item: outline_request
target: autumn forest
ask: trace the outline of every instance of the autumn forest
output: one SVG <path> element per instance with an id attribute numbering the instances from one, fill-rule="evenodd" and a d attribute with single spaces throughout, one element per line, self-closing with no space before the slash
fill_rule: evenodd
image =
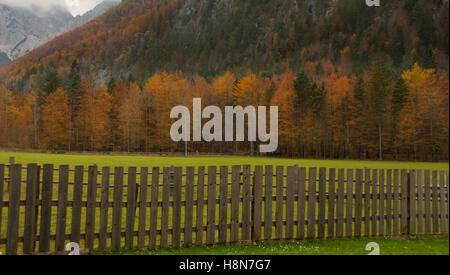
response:
<path id="1" fill-rule="evenodd" d="M 77 83 L 77 90 L 73 91 L 57 88 L 45 97 L 34 94 L 14 96 L 12 92 L 4 88 L 0 89 L 1 103 L 0 139 L 2 146 L 25 148 L 39 148 L 55 150 L 151 152 L 184 151 L 184 144 L 172 143 L 168 131 L 174 120 L 170 119 L 170 109 L 179 104 L 191 106 L 193 97 L 201 97 L 205 105 L 227 106 L 267 105 L 279 106 L 280 112 L 279 138 L 280 144 L 278 155 L 322 158 L 352 158 L 433 159 L 445 158 L 448 153 L 448 80 L 447 75 L 438 73 L 431 69 L 423 69 L 417 64 L 407 71 L 395 82 L 383 81 L 387 77 L 382 64 L 376 64 L 360 78 L 353 76 L 341 76 L 335 73 L 331 64 L 323 69 L 327 76 L 315 80 L 303 71 L 297 74 L 288 69 L 282 74 L 268 79 L 251 74 L 238 80 L 231 72 L 215 77 L 211 83 L 199 76 L 191 78 L 185 76 L 180 72 L 172 74 L 164 73 L 153 75 L 141 89 L 137 83 L 121 81 L 92 87 L 86 79 L 77 77 L 75 62 L 71 84 Z M 189 144 L 190 151 L 231 153 L 251 152 L 253 144 L 203 143 Z"/>
<path id="2" fill-rule="evenodd" d="M 337 159 L 449 160 L 448 1 L 396 1 L 373 13 L 358 0 L 340 1 L 298 1 L 236 1 L 235 5 L 224 1 L 179 1 L 126 1 L 103 16 L 50 42 L 0 70 L 0 148 L 12 148 L 28 150 L 122 152 L 184 152 L 186 144 L 170 141 L 171 109 L 177 105 L 192 107 L 192 98 L 201 97 L 203 105 L 230 106 L 279 106 L 279 148 L 272 156 Z M 259 155 L 257 144 L 246 142 L 188 142 L 188 152 Z M 286 23 L 278 15 L 284 10 L 289 10 Z M 215 15 L 218 9 L 222 9 L 230 15 Z M 288 2 L 295 3 L 295 9 L 286 6 Z M 194 23 L 192 13 L 199 17 Z M 331 2 L 337 2 L 335 7 L 329 6 Z"/>

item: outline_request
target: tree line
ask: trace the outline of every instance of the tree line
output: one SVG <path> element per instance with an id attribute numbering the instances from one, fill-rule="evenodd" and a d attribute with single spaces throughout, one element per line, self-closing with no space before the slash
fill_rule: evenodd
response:
<path id="1" fill-rule="evenodd" d="M 170 119 L 170 111 L 174 106 L 183 105 L 192 108 L 192 98 L 201 96 L 203 105 L 230 106 L 279 106 L 279 149 L 272 155 L 288 157 L 317 158 L 333 158 L 433 160 L 448 160 L 449 94 L 448 74 L 432 69 L 424 69 L 417 63 L 396 78 L 382 59 L 377 59 L 364 74 L 346 74 L 344 65 L 336 67 L 329 62 L 308 62 L 302 71 L 295 72 L 288 68 L 282 74 L 269 77 L 253 74 L 238 77 L 230 72 L 208 79 L 195 75 L 185 75 L 181 72 L 171 73 L 164 72 L 155 74 L 141 86 L 131 78 L 110 79 L 106 85 L 98 85 L 80 72 L 78 63 L 74 61 L 68 74 L 63 77 L 54 70 L 48 71 L 39 88 L 27 94 L 16 94 L 0 85 L 0 147 L 72 151 L 177 152 L 183 152 L 186 145 L 170 141 L 170 127 L 175 120 Z M 187 149 L 191 152 L 257 154 L 256 145 L 248 142 L 226 142 L 220 143 L 190 142 Z"/>

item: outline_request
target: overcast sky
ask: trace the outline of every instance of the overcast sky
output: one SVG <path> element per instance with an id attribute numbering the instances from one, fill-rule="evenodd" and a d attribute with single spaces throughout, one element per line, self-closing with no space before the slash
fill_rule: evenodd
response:
<path id="1" fill-rule="evenodd" d="M 0 3 L 5 4 L 12 6 L 17 6 L 26 8 L 39 7 L 45 9 L 51 8 L 55 5 L 59 5 L 66 8 L 67 10 L 71 12 L 74 16 L 82 14 L 92 9 L 104 0 L 36 0 L 0 0 Z"/>

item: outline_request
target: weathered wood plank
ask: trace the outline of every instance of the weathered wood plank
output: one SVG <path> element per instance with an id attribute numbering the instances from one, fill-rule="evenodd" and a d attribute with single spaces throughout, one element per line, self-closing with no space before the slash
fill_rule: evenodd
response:
<path id="1" fill-rule="evenodd" d="M 241 174 L 241 166 L 235 164 L 232 168 L 232 189 L 231 193 L 232 197 L 231 206 L 231 234 L 230 232 L 231 243 L 236 243 L 239 239 L 239 215 L 240 193 L 240 188 L 241 182 L 240 184 L 241 177 L 240 172 Z"/>
<path id="2" fill-rule="evenodd" d="M 227 224 L 228 212 L 227 214 L 228 207 L 228 203 L 227 199 L 228 195 L 228 166 L 220 166 L 220 188 L 219 193 L 220 191 L 219 202 L 219 244 L 223 244 L 227 242 L 227 235 L 228 231 Z"/>
<path id="3" fill-rule="evenodd" d="M 353 169 L 347 169 L 347 183 L 346 198 L 347 196 L 346 203 L 346 237 L 351 237 L 353 232 L 353 184 L 354 186 L 353 179 Z"/>
<path id="4" fill-rule="evenodd" d="M 173 227 L 172 234 L 172 246 L 177 248 L 181 246 L 181 210 L 182 188 L 182 180 L 183 172 L 182 167 L 175 167 L 174 189 L 173 204 L 172 227 Z"/>
<path id="5" fill-rule="evenodd" d="M 253 189 L 254 199 L 253 220 L 252 241 L 257 242 L 261 241 L 262 218 L 262 199 L 263 195 L 262 191 L 263 189 L 263 166 L 255 166 L 254 182 Z"/>
<path id="6" fill-rule="evenodd" d="M 417 233 L 419 234 L 423 234 L 423 230 L 424 222 L 423 224 L 424 219 L 423 204 L 424 197 L 423 190 L 423 170 L 417 170 L 417 216 L 418 214 L 417 223 Z"/>
<path id="7" fill-rule="evenodd" d="M 217 192 L 216 194 L 217 170 L 216 166 L 208 166 L 208 193 L 207 216 L 207 245 L 211 245 L 215 243 L 216 223 L 216 200 Z"/>
<path id="8" fill-rule="evenodd" d="M 385 170 L 380 168 L 379 173 L 379 218 L 379 236 L 384 236 L 385 234 Z"/>
<path id="9" fill-rule="evenodd" d="M 272 212 L 273 204 L 272 200 L 273 196 L 273 166 L 269 165 L 268 164 L 265 168 L 265 182 L 264 205 L 264 239 L 267 241 L 271 240 L 272 236 Z"/>
<path id="10" fill-rule="evenodd" d="M 328 205 L 328 237 L 332 239 L 335 235 L 335 220 L 336 216 L 335 212 L 336 200 L 336 169 L 334 168 L 330 168 L 329 171 L 329 175 L 328 192 L 329 196 Z"/>
<path id="11" fill-rule="evenodd" d="M 287 167 L 287 180 L 286 203 L 286 222 L 285 235 L 285 239 L 289 240 L 293 240 L 294 218 L 294 197 L 296 181 L 297 172 L 298 168 L 293 166 L 291 167 Z"/>
<path id="12" fill-rule="evenodd" d="M 446 205 L 445 203 L 446 215 L 447 232 L 446 232 L 447 234 L 449 230 L 448 226 L 449 222 L 449 201 L 450 203 L 449 194 L 449 172 L 448 170 L 445 174 L 445 187 L 446 185 L 445 191 Z"/>
<path id="13" fill-rule="evenodd" d="M 74 184 L 73 191 L 73 202 L 72 211 L 71 234 L 71 242 L 80 243 L 81 227 L 81 220 L 82 202 L 83 188 L 84 166 L 75 166 Z"/>
<path id="14" fill-rule="evenodd" d="M 425 233 L 430 234 L 431 232 L 431 190 L 430 171 L 425 169 L 424 174 L 424 178 L 425 206 Z"/>
<path id="15" fill-rule="evenodd" d="M 196 244 L 198 245 L 202 245 L 203 243 L 203 235 L 204 213 L 204 205 L 205 183 L 205 167 L 199 167 L 198 170 L 198 174 L 197 195 L 197 205 L 196 226 Z"/>
<path id="16" fill-rule="evenodd" d="M 319 171 L 319 194 L 318 221 L 318 238 L 322 239 L 325 238 L 325 222 L 326 202 L 326 190 L 327 176 L 326 172 L 327 172 L 326 168 L 320 168 Z"/>
<path id="17" fill-rule="evenodd" d="M 439 196 L 438 183 L 438 172 L 436 171 L 432 171 L 432 207 L 433 213 L 432 211 L 433 221 L 433 232 L 434 234 L 438 234 L 440 230 L 439 229 L 439 217 L 438 200 Z"/>
<path id="18" fill-rule="evenodd" d="M 393 181 L 394 185 L 394 189 L 393 210 L 394 215 L 393 228 L 393 235 L 396 236 L 400 235 L 400 229 L 399 224 L 400 220 L 399 215 L 400 215 L 399 204 L 399 200 L 400 196 L 399 191 L 400 191 L 399 174 L 399 170 L 395 168 L 394 172 L 394 176 Z"/>
<path id="19" fill-rule="evenodd" d="M 36 176 L 37 180 L 35 197 L 35 201 L 38 202 L 40 198 L 40 180 L 41 166 L 38 165 L 37 168 L 37 174 Z M 35 218 L 34 229 L 34 234 L 36 237 L 38 230 L 38 223 L 39 209 L 39 205 L 36 204 L 35 208 L 35 212 L 34 216 L 37 218 Z M 36 238 L 34 238 L 33 243 L 33 251 L 37 250 L 36 249 L 36 245 L 38 241 L 38 239 Z"/>
<path id="20" fill-rule="evenodd" d="M 298 169 L 298 173 L 299 177 L 298 184 L 298 199 L 297 210 L 298 214 L 297 225 L 298 223 L 297 230 L 297 239 L 302 240 L 306 237 L 305 236 L 306 212 L 306 168 L 302 167 Z"/>
<path id="21" fill-rule="evenodd" d="M 392 233 L 392 169 L 388 169 L 386 173 L 386 214 L 387 212 L 386 221 L 386 235 L 391 237 Z"/>
<path id="22" fill-rule="evenodd" d="M 43 168 L 43 174 L 42 197 L 41 214 L 40 233 L 39 252 L 49 252 L 50 248 L 50 239 L 51 223 L 52 209 L 51 205 L 53 189 L 53 164 L 45 164 Z"/>
<path id="23" fill-rule="evenodd" d="M 90 166 L 88 169 L 88 183 L 87 200 L 86 223 L 86 248 L 92 251 L 94 248 L 95 220 L 96 205 L 97 187 L 97 182 L 98 170 L 97 166 Z"/>
<path id="24" fill-rule="evenodd" d="M 172 169 L 168 167 L 164 167 L 163 170 L 163 184 L 162 205 L 161 228 L 160 247 L 163 248 L 167 248 L 168 246 L 168 236 L 169 222 L 170 200 L 170 187 L 171 189 L 170 182 L 170 175 L 172 171 Z"/>
<path id="25" fill-rule="evenodd" d="M 2 213 L 3 207 L 4 190 L 5 180 L 5 166 L 4 164 L 0 164 L 0 213 Z M 0 232 L 3 232 L 2 231 L 2 216 L 4 216 L 0 214 Z M 1 233 L 0 234 L 1 236 Z"/>
<path id="26" fill-rule="evenodd" d="M 404 235 L 409 235 L 409 226 L 408 222 L 409 220 L 409 216 L 408 218 L 409 213 L 408 206 L 409 208 L 409 203 L 408 196 L 409 198 L 408 185 L 408 171 L 404 169 L 402 170 L 401 171 L 401 234 Z"/>
<path id="27" fill-rule="evenodd" d="M 38 165 L 37 168 L 37 181 L 36 194 L 35 201 L 38 202 L 40 198 L 40 190 L 41 180 L 40 182 L 41 174 L 41 166 Z M 35 209 L 35 216 L 34 235 L 36 236 L 38 232 L 38 222 L 39 210 L 39 205 L 36 204 Z M 34 238 L 33 245 L 33 251 L 35 251 L 37 246 L 38 239 L 36 238 Z"/>
<path id="28" fill-rule="evenodd" d="M 145 248 L 146 240 L 147 213 L 147 209 L 148 179 L 148 172 L 149 172 L 147 167 L 142 167 L 140 173 L 139 195 L 140 193 L 139 201 L 139 210 L 138 233 L 138 248 L 141 250 Z"/>
<path id="29" fill-rule="evenodd" d="M 136 171 L 137 173 L 136 167 L 128 167 L 128 183 L 127 198 L 126 221 L 125 247 L 128 250 L 133 248 L 134 238 L 134 233 L 133 235 L 135 225 L 136 207 L 136 196 L 137 188 Z"/>
<path id="30" fill-rule="evenodd" d="M 251 205 L 251 192 L 250 194 L 251 182 L 250 165 L 244 165 L 243 170 L 243 190 L 242 223 L 242 241 L 249 241 L 250 239 L 250 231 L 251 223 L 250 219 L 251 211 L 250 207 Z"/>
<path id="31" fill-rule="evenodd" d="M 159 188 L 160 168 L 158 167 L 153 167 L 152 170 L 152 177 L 151 196 L 150 215 L 150 219 L 149 244 L 149 248 L 151 249 L 156 249 L 157 229 L 158 214 L 159 198 Z"/>
<path id="32" fill-rule="evenodd" d="M 121 243 L 122 221 L 122 209 L 123 191 L 124 169 L 123 167 L 115 167 L 114 172 L 114 183 L 113 206 L 112 229 L 112 250 L 119 250 L 121 247 Z"/>
<path id="33" fill-rule="evenodd" d="M 356 195 L 355 202 L 355 223 L 354 236 L 357 237 L 361 237 L 362 233 L 362 210 L 363 206 L 362 202 L 363 188 L 363 169 L 356 169 L 356 173 L 355 177 L 356 181 L 355 186 L 355 191 Z"/>
<path id="34" fill-rule="evenodd" d="M 372 173 L 372 236 L 374 237 L 378 235 L 378 198 L 379 194 L 378 179 L 378 170 L 373 168 Z"/>
<path id="35" fill-rule="evenodd" d="M 336 237 L 341 238 L 343 237 L 344 231 L 344 210 L 345 188 L 345 170 L 343 169 L 339 169 L 338 172 L 338 185 L 337 208 L 336 206 L 337 214 L 336 235 Z"/>
<path id="36" fill-rule="evenodd" d="M 276 225 L 275 229 L 276 233 L 275 232 L 276 238 L 277 240 L 281 240 L 283 237 L 283 215 L 284 193 L 283 184 L 284 178 L 283 180 L 284 167 L 280 166 L 277 166 L 276 169 Z"/>
<path id="37" fill-rule="evenodd" d="M 38 168 L 37 164 L 29 164 L 27 167 L 27 175 L 26 198 L 25 214 L 24 231 L 24 237 L 23 252 L 25 255 L 30 254 L 34 251 L 34 244 L 36 233 L 36 229 L 37 215 L 36 211 L 38 186 L 39 184 L 38 172 Z M 0 204 L 3 197 L 2 190 L 3 192 L 3 186 L 0 182 Z M 2 176 L 1 167 L 0 168 L 0 181 Z M 0 213 L 2 213 L 1 206 L 0 207 Z M 1 218 L 0 223 L 1 225 Z M 0 230 L 1 233 L 1 227 Z"/>
<path id="38" fill-rule="evenodd" d="M 448 210 L 445 203 L 446 198 L 445 191 L 445 178 L 446 176 L 444 171 L 440 171 L 439 173 L 440 191 L 440 220 L 441 224 L 440 229 L 441 233 L 447 233 L 448 231 L 447 215 Z"/>
<path id="39" fill-rule="evenodd" d="M 8 219 L 7 228 L 6 251 L 6 255 L 16 255 L 18 250 L 18 241 L 20 214 L 20 205 L 21 183 L 21 174 L 22 166 L 19 164 L 12 164 L 10 167 L 10 172 L 9 196 Z"/>
<path id="40" fill-rule="evenodd" d="M 307 235 L 308 239 L 312 239 L 316 237 L 316 204 L 317 198 L 316 189 L 316 185 L 317 169 L 313 167 L 312 166 L 309 170 L 309 178 L 308 199 L 308 218 Z"/>
<path id="41" fill-rule="evenodd" d="M 64 251 L 65 247 L 66 227 L 67 208 L 68 192 L 69 169 L 69 165 L 61 165 L 59 169 L 58 197 L 57 219 L 56 226 L 56 240 L 55 244 L 56 248 L 56 251 Z"/>
<path id="42" fill-rule="evenodd" d="M 108 217 L 109 209 L 108 205 L 109 201 L 110 185 L 110 167 L 103 167 L 102 170 L 101 194 L 100 211 L 100 220 L 99 250 L 107 250 L 107 244 L 108 222 Z"/>
<path id="43" fill-rule="evenodd" d="M 415 235 L 416 231 L 416 214 L 417 216 L 416 209 L 416 172 L 415 170 L 411 170 L 409 174 L 409 226 L 409 234 L 414 235 Z"/>
<path id="44" fill-rule="evenodd" d="M 365 168 L 364 171 L 364 193 L 365 197 L 364 202 L 364 219 L 365 217 L 364 226 L 365 230 L 364 231 L 364 236 L 368 238 L 371 234 L 370 233 L 371 225 L 370 227 L 371 219 L 371 211 L 370 211 L 371 201 L 370 197 L 371 195 L 371 171 L 369 168 Z"/>
<path id="45" fill-rule="evenodd" d="M 185 196 L 186 200 L 185 213 L 184 238 L 184 246 L 192 246 L 192 234 L 193 222 L 194 200 L 194 189 L 195 171 L 195 167 L 186 167 L 186 177 Z"/>

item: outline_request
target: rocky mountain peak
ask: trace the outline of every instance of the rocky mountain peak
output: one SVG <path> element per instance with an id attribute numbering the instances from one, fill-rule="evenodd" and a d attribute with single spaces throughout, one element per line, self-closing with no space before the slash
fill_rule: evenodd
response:
<path id="1" fill-rule="evenodd" d="M 81 16 L 74 17 L 65 9 L 56 6 L 50 9 L 28 9 L 0 4 L 0 69 L 10 61 L 22 56 L 59 35 L 82 25 L 107 11 L 112 7 L 120 3 L 120 0 L 106 0 L 92 10 Z"/>

